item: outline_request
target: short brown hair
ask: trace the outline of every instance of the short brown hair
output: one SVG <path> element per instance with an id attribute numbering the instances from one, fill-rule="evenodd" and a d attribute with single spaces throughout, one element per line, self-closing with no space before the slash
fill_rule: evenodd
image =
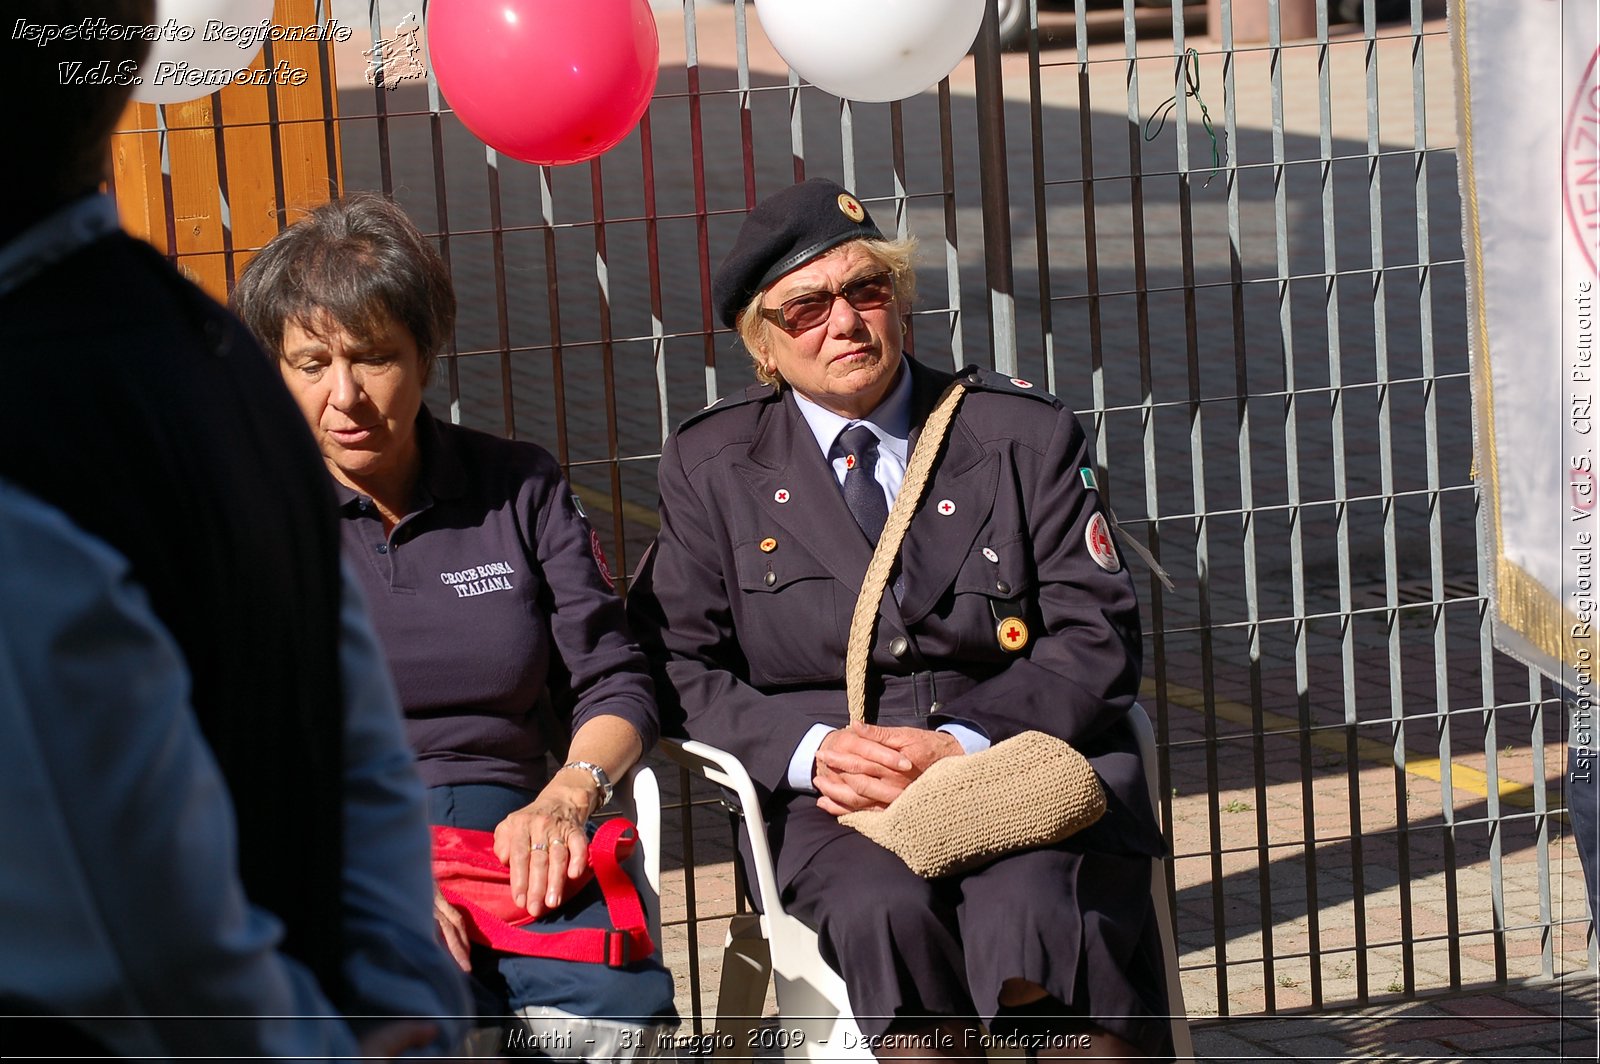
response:
<path id="1" fill-rule="evenodd" d="M 436 358 L 452 340 L 457 305 L 447 268 L 436 249 L 398 206 L 378 193 L 356 193 L 317 208 L 273 238 L 247 265 L 232 293 L 230 306 L 270 353 L 281 360 L 284 330 L 289 323 L 316 332 L 323 314 L 357 338 L 369 342 L 381 333 L 386 319 L 406 327 L 417 344 L 426 381 Z"/>
<path id="2" fill-rule="evenodd" d="M 912 262 L 916 245 L 914 236 L 896 239 L 866 239 L 839 246 L 858 246 L 873 260 L 892 274 L 896 301 L 903 315 L 908 313 L 915 300 L 916 288 L 915 270 Z M 767 288 L 755 294 L 736 316 L 734 326 L 754 363 L 756 377 L 763 383 L 782 386 L 782 378 L 765 368 L 760 352 L 772 324 L 759 314 Z"/>

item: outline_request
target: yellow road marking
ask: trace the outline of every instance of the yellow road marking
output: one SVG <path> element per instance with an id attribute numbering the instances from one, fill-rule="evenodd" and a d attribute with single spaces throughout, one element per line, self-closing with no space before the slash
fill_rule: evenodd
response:
<path id="1" fill-rule="evenodd" d="M 601 511 L 609 515 L 613 512 L 611 494 L 609 490 L 601 490 L 572 483 L 572 490 L 579 498 L 586 510 Z M 621 511 L 625 520 L 643 525 L 653 530 L 659 530 L 659 517 L 655 510 L 624 500 L 621 504 Z"/>
<path id="2" fill-rule="evenodd" d="M 1451 787 L 1485 798 L 1489 795 L 1490 778 L 1480 770 L 1452 761 L 1450 771 Z M 1535 808 L 1533 788 L 1501 777 L 1496 780 L 1500 803 L 1530 810 Z M 1212 708 L 1217 718 L 1253 728 L 1255 720 L 1252 707 L 1224 699 L 1212 699 Z M 1205 712 L 1206 702 L 1202 692 L 1169 682 L 1166 686 L 1167 698 L 1170 703 L 1199 712 Z M 1406 774 L 1440 783 L 1444 772 L 1438 758 L 1414 757 L 1408 754 L 1405 765 Z M 1357 738 L 1355 748 L 1359 759 L 1380 764 L 1393 764 L 1393 752 L 1390 746 L 1371 739 Z M 1343 755 L 1348 753 L 1344 734 L 1328 731 L 1314 731 L 1309 740 L 1314 747 Z M 1297 719 L 1263 709 L 1260 715 L 1263 727 L 1272 731 L 1298 732 L 1300 725 Z M 1156 694 L 1154 686 L 1147 686 L 1140 694 L 1147 704 L 1154 702 Z"/>

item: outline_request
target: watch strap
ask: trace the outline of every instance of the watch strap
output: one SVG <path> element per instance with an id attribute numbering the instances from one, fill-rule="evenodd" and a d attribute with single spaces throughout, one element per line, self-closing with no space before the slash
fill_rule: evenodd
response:
<path id="1" fill-rule="evenodd" d="M 588 773 L 592 778 L 599 793 L 600 799 L 596 808 L 602 808 L 610 802 L 613 795 L 614 786 L 605 770 L 600 766 L 592 762 L 575 760 L 564 765 L 562 769 L 576 769 Z"/>

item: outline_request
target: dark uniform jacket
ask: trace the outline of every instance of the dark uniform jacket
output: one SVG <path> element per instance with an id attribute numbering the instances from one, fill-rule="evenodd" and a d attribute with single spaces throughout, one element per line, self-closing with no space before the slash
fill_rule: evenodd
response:
<path id="1" fill-rule="evenodd" d="M 1140 632 L 1133 583 L 1113 551 L 1096 561 L 1087 537 L 1106 528 L 1085 432 L 1059 400 L 1026 383 L 971 367 L 961 374 L 968 388 L 933 477 L 901 547 L 900 598 L 885 593 L 870 663 L 867 705 L 880 724 L 933 727 L 950 720 L 974 723 L 995 743 L 1030 728 L 1060 736 L 1088 754 L 1107 787 L 1109 813 L 1078 839 L 1084 847 L 1153 855 L 1161 846 L 1131 733 L 1123 723 L 1140 678 Z M 660 470 L 661 533 L 628 598 L 637 636 L 658 658 L 664 726 L 738 755 L 780 819 L 790 757 L 812 724 L 847 725 L 843 667 L 851 613 L 872 552 L 790 393 L 762 386 L 713 405 L 681 426 L 664 447 Z M 920 426 L 952 376 L 913 362 L 912 426 Z M 1031 636 L 1016 652 L 1002 647 L 997 629 L 1006 618 L 1022 619 Z"/>

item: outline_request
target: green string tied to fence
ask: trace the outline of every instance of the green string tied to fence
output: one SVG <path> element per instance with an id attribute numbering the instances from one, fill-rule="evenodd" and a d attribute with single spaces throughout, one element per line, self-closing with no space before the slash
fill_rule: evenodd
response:
<path id="1" fill-rule="evenodd" d="M 1206 105 L 1200 94 L 1200 74 L 1199 53 L 1193 47 L 1185 49 L 1178 68 L 1184 84 L 1182 95 L 1195 99 L 1200 108 L 1202 124 L 1210 139 L 1213 167 L 1203 187 L 1207 187 L 1222 167 L 1217 136 Z M 1176 107 L 1178 98 L 1176 94 L 1158 106 L 1144 125 L 1144 141 L 1150 142 L 1160 135 L 1170 114 Z M 1149 127 L 1160 119 L 1153 132 Z"/>

